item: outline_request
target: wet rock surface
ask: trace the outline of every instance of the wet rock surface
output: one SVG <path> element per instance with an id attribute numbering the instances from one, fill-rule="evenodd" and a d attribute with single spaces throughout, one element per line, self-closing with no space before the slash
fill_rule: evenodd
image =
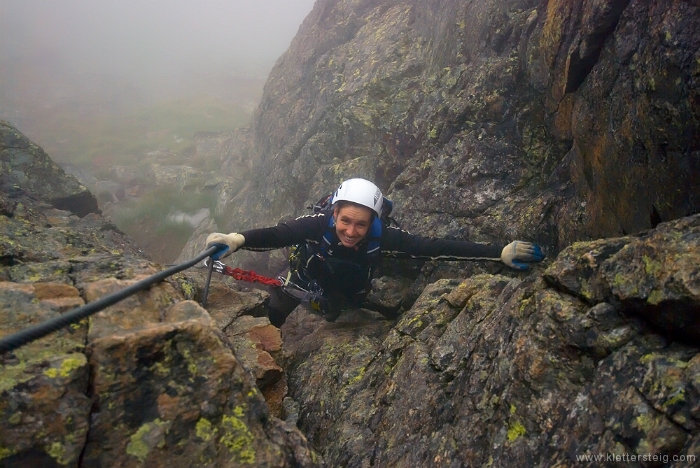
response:
<path id="1" fill-rule="evenodd" d="M 592 454 L 619 457 L 657 454 L 665 458 L 634 459 L 641 466 L 688 466 L 672 456 L 698 456 L 697 317 L 697 219 L 700 183 L 698 81 L 700 8 L 691 1 L 515 1 L 447 2 L 319 0 L 271 74 L 248 135 L 230 141 L 236 151 L 227 170 L 249 160 L 249 183 L 218 205 L 228 223 L 217 230 L 226 232 L 269 225 L 299 214 L 344 179 L 359 176 L 374 180 L 395 203 L 395 214 L 403 228 L 415 233 L 497 243 L 519 238 L 543 244 L 549 259 L 530 274 L 517 274 L 498 265 L 425 263 L 391 268 L 376 283 L 369 307 L 398 317 L 388 321 L 376 312 L 350 311 L 332 325 L 297 308 L 282 328 L 284 367 L 299 426 L 331 466 L 599 466 L 580 457 Z M 230 261 L 275 273 L 285 256 L 240 254 Z"/>
<path id="2" fill-rule="evenodd" d="M 535 274 L 521 278 L 484 274 L 462 279 L 442 279 L 428 286 L 409 310 L 388 326 L 379 321 L 326 324 L 318 321 L 301 337 L 285 331 L 285 327 L 301 328 L 295 323 L 283 325 L 283 336 L 292 351 L 288 364 L 290 396 L 300 404 L 299 425 L 332 466 L 599 466 L 597 462 L 585 462 L 580 456 L 614 454 L 640 457 L 647 454 L 665 454 L 671 462 L 673 456 L 697 455 L 700 394 L 697 383 L 699 351 L 694 333 L 700 307 L 694 289 L 678 279 L 698 277 L 695 244 L 700 237 L 694 229 L 700 215 L 668 223 L 642 235 L 574 244 L 553 261 L 543 276 Z M 674 284 L 663 296 L 668 298 L 661 307 L 649 299 L 649 284 Z M 648 264 L 653 251 L 658 258 L 669 258 L 675 251 L 677 259 L 646 269 L 634 266 Z M 621 291 L 635 291 L 633 308 Z M 640 463 L 644 466 L 690 466 L 670 463 Z M 598 294 L 582 286 L 597 283 Z"/>
<path id="3" fill-rule="evenodd" d="M 245 304 L 237 309 L 233 305 L 213 316 L 179 290 L 197 294 L 192 282 L 180 277 L 151 287 L 73 325 L 0 356 L 0 466 L 280 466 L 317 466 L 321 464 L 298 429 L 272 416 L 253 374 L 243 365 L 225 331 L 242 312 L 253 313 L 264 297 L 257 293 L 243 294 Z M 52 193 L 68 193 L 79 185 L 55 166 L 38 147 L 28 145 L 33 164 L 49 169 L 32 173 L 48 180 L 33 180 L 34 187 L 51 187 L 49 195 L 3 186 L 0 199 L 0 337 L 13 333 L 125 288 L 163 268 L 147 260 L 130 239 L 97 213 L 89 213 L 81 218 L 50 203 Z M 262 343 L 261 353 L 275 352 L 274 333 L 258 332 L 260 324 L 237 328 Z M 268 362 L 268 369 L 258 371 L 250 363 L 255 373 L 281 370 Z M 4 167 L 11 167 L 12 161 L 3 159 Z"/>
<path id="4" fill-rule="evenodd" d="M 276 224 L 282 218 L 308 213 L 307 207 L 347 178 L 361 176 L 374 180 L 395 203 L 395 216 L 409 232 L 493 242 L 519 238 L 538 242 L 552 255 L 576 241 L 630 235 L 699 211 L 700 171 L 700 109 L 697 105 L 700 9 L 694 1 L 501 1 L 427 3 L 415 1 L 319 0 L 272 71 L 250 129 L 232 138 L 224 154 L 223 174 L 236 181 L 244 171 L 247 183 L 221 197 L 218 212 L 227 223 L 217 229 L 227 232 Z M 253 263 L 253 259 L 241 254 L 239 261 Z"/>
<path id="5" fill-rule="evenodd" d="M 11 196 L 17 196 L 23 194 L 40 199 L 58 209 L 69 211 L 81 217 L 91 213 L 99 213 L 97 202 L 96 198 L 75 177 L 65 174 L 64 170 L 49 158 L 41 148 L 29 140 L 8 122 L 0 121 L 0 181 L 4 192 Z"/>
<path id="6" fill-rule="evenodd" d="M 200 307 L 205 273 L 196 269 L 2 358 L 0 389 L 0 464 L 38 466 L 243 466 L 601 466 L 587 456 L 630 459 L 640 466 L 691 466 L 700 448 L 699 266 L 698 137 L 699 6 L 691 1 L 444 1 L 319 0 L 272 72 L 253 124 L 228 140 L 220 135 L 204 151 L 222 160 L 222 178 L 209 181 L 218 198 L 216 216 L 225 227 L 205 219 L 178 262 L 198 254 L 207 233 L 265 226 L 300 213 L 348 176 L 373 178 L 394 202 L 401 226 L 416 233 L 496 243 L 518 238 L 542 243 L 550 257 L 530 273 L 514 273 L 497 264 L 413 264 L 386 270 L 366 308 L 344 312 L 334 324 L 297 308 L 278 333 L 263 317 L 267 293 L 214 278 L 206 311 Z M 0 333 L 5 335 L 111 292 L 157 270 L 121 232 L 91 209 L 90 194 L 51 167 L 46 155 L 4 123 L 0 198 Z M 284 252 L 230 259 L 273 275 L 284 262 Z M 48 171 L 50 194 L 39 191 L 30 166 Z"/>

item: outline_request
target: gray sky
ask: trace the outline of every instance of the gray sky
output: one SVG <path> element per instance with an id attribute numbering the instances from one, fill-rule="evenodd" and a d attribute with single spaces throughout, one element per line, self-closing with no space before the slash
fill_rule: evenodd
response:
<path id="1" fill-rule="evenodd" d="M 57 79 L 88 74 L 107 75 L 140 82 L 143 87 L 156 87 L 178 81 L 182 76 L 226 69 L 232 73 L 241 72 L 266 74 L 279 56 L 285 51 L 303 20 L 313 7 L 314 0 L 0 0 L 0 67 L 6 68 L 5 73 L 0 70 L 0 87 L 9 83 L 16 86 L 24 80 L 20 75 L 6 76 L 8 69 L 25 70 L 24 75 L 41 74 L 46 78 L 53 74 Z"/>

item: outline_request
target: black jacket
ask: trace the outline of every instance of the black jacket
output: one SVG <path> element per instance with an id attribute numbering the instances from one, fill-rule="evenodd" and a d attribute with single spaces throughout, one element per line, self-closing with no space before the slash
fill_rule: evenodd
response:
<path id="1" fill-rule="evenodd" d="M 500 261 L 501 253 L 504 246 L 475 243 L 464 241 L 424 237 L 411 234 L 404 230 L 384 226 L 380 242 L 382 255 L 396 257 L 454 260 L 483 260 Z M 328 228 L 329 221 L 332 211 L 325 211 L 317 214 L 303 216 L 291 221 L 272 227 L 249 230 L 241 233 L 245 238 L 245 243 L 242 249 L 259 251 L 275 249 L 307 242 L 319 243 Z M 357 251 L 340 245 L 337 250 Z M 338 245 L 339 241 L 334 232 L 334 239 Z"/>
<path id="2" fill-rule="evenodd" d="M 367 254 L 368 239 L 364 239 L 356 248 L 347 248 L 341 244 L 334 229 L 328 228 L 333 212 L 329 210 L 312 215 L 303 216 L 294 220 L 272 227 L 249 230 L 241 233 L 245 238 L 245 243 L 242 249 L 257 251 L 270 250 L 300 244 L 321 245 L 325 233 L 331 229 L 332 239 L 325 258 L 334 261 L 330 274 L 316 278 L 324 289 L 331 287 L 350 295 L 364 289 L 374 273 L 374 266 Z M 424 237 L 410 234 L 406 231 L 393 227 L 383 226 L 379 243 L 382 257 L 457 260 L 483 260 L 500 261 L 503 246 L 475 243 L 464 241 Z M 310 272 L 312 277 L 321 274 Z"/>

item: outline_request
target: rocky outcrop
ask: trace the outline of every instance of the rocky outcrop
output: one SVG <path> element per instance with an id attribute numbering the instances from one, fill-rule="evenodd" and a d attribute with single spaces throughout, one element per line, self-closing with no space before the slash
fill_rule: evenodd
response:
<path id="1" fill-rule="evenodd" d="M 689 1 L 523 0 L 507 1 L 318 0 L 286 53 L 276 63 L 251 126 L 206 149 L 208 155 L 224 154 L 220 177 L 208 186 L 217 193 L 218 210 L 185 250 L 191 259 L 210 230 L 232 231 L 271 224 L 306 211 L 306 207 L 350 175 L 372 178 L 396 203 L 396 214 L 403 227 L 417 233 L 496 242 L 519 238 L 544 244 L 550 259 L 530 274 L 513 273 L 494 264 L 389 265 L 367 308 L 346 312 L 332 325 L 298 307 L 283 327 L 281 350 L 275 331 L 259 316 L 266 297 L 216 280 L 206 313 L 191 299 L 200 300 L 202 271 L 181 276 L 81 324 L 2 358 L 0 458 L 4 464 L 106 464 L 105 459 L 118 464 L 312 466 L 320 463 L 310 446 L 331 466 L 596 466 L 633 459 L 643 466 L 686 466 L 700 447 L 698 323 L 698 214 L 698 163 L 698 5 Z M 5 193 L 0 201 L 4 234 L 0 240 L 3 335 L 122 286 L 155 270 L 121 233 L 95 214 L 78 219 L 19 190 Z M 259 255 L 272 273 L 284 253 Z M 239 355 L 257 363 L 244 371 Z"/>
<path id="2" fill-rule="evenodd" d="M 99 213 L 97 201 L 85 186 L 81 185 L 75 177 L 65 174 L 64 170 L 51 160 L 45 152 L 8 123 L 0 120 L 0 181 L 3 191 L 12 195 L 22 193 L 46 202 L 58 209 L 69 211 L 81 217 L 91 213 Z"/>
<path id="3" fill-rule="evenodd" d="M 487 274 L 438 281 L 427 287 L 416 302 L 395 323 L 363 319 L 355 313 L 344 314 L 336 324 L 325 324 L 298 311 L 283 327 L 291 395 L 300 404 L 299 425 L 332 466 L 598 466 L 608 457 L 637 461 L 643 466 L 688 466 L 688 456 L 696 456 L 700 443 L 700 352 L 697 335 L 700 305 L 697 256 L 700 251 L 700 215 L 668 223 L 642 235 L 573 244 L 548 266 L 544 274 L 519 279 Z M 598 461 L 586 456 L 603 456 Z"/>
<path id="4" fill-rule="evenodd" d="M 515 279 L 491 265 L 426 265 L 418 271 L 392 264 L 375 284 L 371 306 L 388 316 L 400 315 L 395 326 L 358 310 L 330 326 L 298 309 L 283 328 L 289 390 L 299 404 L 299 425 L 333 466 L 590 465 L 575 456 L 610 454 L 694 454 L 698 447 L 697 331 L 697 217 L 662 223 L 698 212 L 699 160 L 698 56 L 700 11 L 693 2 L 529 0 L 468 2 L 354 1 L 319 0 L 271 74 L 248 137 L 231 140 L 236 162 L 223 166 L 223 172 L 250 161 L 249 183 L 218 203 L 222 232 L 262 226 L 299 214 L 344 178 L 360 175 L 374 180 L 396 203 L 396 215 L 404 228 L 417 233 L 487 241 L 522 238 L 541 243 L 555 260 L 546 271 Z M 237 255 L 233 261 L 277 271 L 284 255 Z M 200 232 L 195 242 L 201 248 L 206 232 Z"/>
<path id="5" fill-rule="evenodd" d="M 193 300 L 198 292 L 191 282 L 181 276 L 130 297 L 87 319 L 0 356 L 0 466 L 158 466 L 179 467 L 202 466 L 317 466 L 321 464 L 298 429 L 272 416 L 255 378 L 259 375 L 270 381 L 281 372 L 270 363 L 267 374 L 257 363 L 257 354 L 246 367 L 237 356 L 246 357 L 225 334 L 240 315 L 258 310 L 266 297 L 256 293 L 242 294 L 241 306 L 210 314 Z M 145 259 L 143 253 L 116 227 L 94 212 L 80 218 L 51 204 L 55 194 L 73 194 L 95 200 L 72 176 L 66 176 L 33 144 L 22 145 L 18 132 L 7 125 L 4 129 L 19 142 L 16 148 L 3 150 L 3 170 L 21 183 L 20 171 L 33 176 L 20 188 L 4 185 L 0 193 L 0 337 L 13 333 L 115 292 L 157 272 L 161 267 Z M 235 325 L 241 346 L 259 342 L 261 355 L 275 353 L 274 328 L 255 323 L 247 327 Z M 47 193 L 41 192 L 37 176 L 46 176 Z"/>
<path id="6" fill-rule="evenodd" d="M 694 194 L 700 191 L 700 108 L 698 104 L 698 64 L 700 9 L 689 1 L 517 0 L 419 2 L 411 0 L 319 0 L 272 71 L 250 129 L 250 138 L 232 140 L 237 159 L 243 154 L 252 165 L 247 189 L 233 193 L 218 206 L 225 232 L 273 224 L 287 216 L 297 216 L 346 177 L 363 176 L 372 179 L 396 202 L 396 215 L 402 226 L 413 232 L 495 242 L 517 238 L 538 241 L 554 254 L 573 242 L 640 232 L 662 222 L 699 212 L 700 202 Z"/>
<path id="7" fill-rule="evenodd" d="M 300 213 L 347 177 L 372 178 L 395 203 L 395 214 L 402 226 L 414 233 L 495 242 L 520 238 L 541 243 L 551 258 L 530 276 L 517 275 L 493 265 L 461 264 L 389 265 L 375 287 L 370 306 L 388 316 L 398 315 L 395 323 L 367 310 L 347 312 L 333 325 L 297 309 L 283 327 L 283 355 L 290 394 L 298 404 L 298 424 L 331 466 L 597 466 L 631 459 L 643 466 L 683 466 L 698 450 L 700 390 L 698 380 L 697 215 L 700 210 L 700 116 L 698 81 L 700 7 L 689 1 L 513 0 L 420 2 L 409 0 L 319 0 L 272 72 L 246 138 L 232 140 L 236 161 L 250 161 L 249 182 L 229 198 L 220 197 L 218 230 L 226 232 L 269 225 Z M 231 261 L 276 272 L 284 255 L 238 255 Z M 205 232 L 195 240 L 201 248 Z"/>

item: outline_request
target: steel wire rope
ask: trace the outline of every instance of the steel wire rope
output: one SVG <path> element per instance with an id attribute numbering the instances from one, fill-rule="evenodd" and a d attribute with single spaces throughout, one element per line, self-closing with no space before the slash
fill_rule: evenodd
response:
<path id="1" fill-rule="evenodd" d="M 171 267 L 133 284 L 117 292 L 99 299 L 83 306 L 79 307 L 59 316 L 29 327 L 7 336 L 0 338 L 0 354 L 14 350 L 25 344 L 38 339 L 69 325 L 77 322 L 153 285 L 174 274 L 191 267 L 220 250 L 222 246 L 212 246 L 193 259 Z"/>

